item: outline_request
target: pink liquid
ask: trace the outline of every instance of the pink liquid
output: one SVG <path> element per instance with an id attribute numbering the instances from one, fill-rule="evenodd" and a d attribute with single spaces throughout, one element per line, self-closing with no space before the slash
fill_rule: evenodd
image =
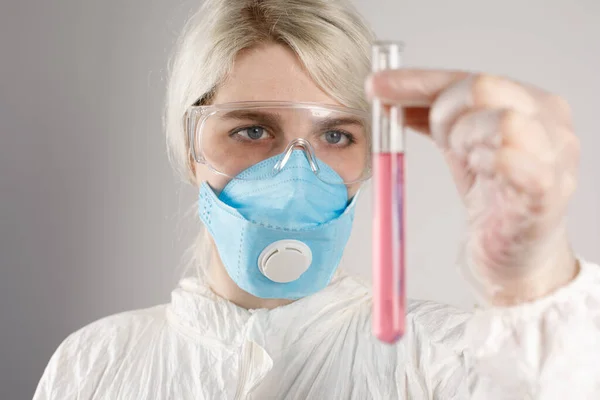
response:
<path id="1" fill-rule="evenodd" d="M 394 343 L 401 338 L 405 330 L 405 290 L 404 235 L 404 153 L 380 153 L 373 155 L 374 205 L 373 236 L 373 332 L 378 339 L 389 344 Z"/>

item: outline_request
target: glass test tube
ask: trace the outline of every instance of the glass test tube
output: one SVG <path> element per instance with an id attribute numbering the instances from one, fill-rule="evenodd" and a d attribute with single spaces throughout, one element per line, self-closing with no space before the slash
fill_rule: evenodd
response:
<path id="1" fill-rule="evenodd" d="M 373 190 L 373 265 L 373 333 L 381 341 L 392 344 L 398 341 L 403 336 L 405 329 L 405 266 L 404 203 L 405 199 L 404 182 L 404 147 L 403 116 L 402 109 L 384 104 L 376 97 L 372 103 L 372 140 Z M 402 43 L 376 41 L 372 49 L 372 72 L 389 69 L 397 69 L 401 67 Z"/>

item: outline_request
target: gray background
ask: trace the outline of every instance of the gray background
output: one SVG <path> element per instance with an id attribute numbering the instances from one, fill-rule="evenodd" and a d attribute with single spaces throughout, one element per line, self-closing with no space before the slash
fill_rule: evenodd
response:
<path id="1" fill-rule="evenodd" d="M 1 0 L 0 13 L 0 399 L 30 399 L 51 353 L 65 336 L 89 322 L 109 314 L 168 301 L 169 294 L 181 273 L 182 254 L 190 243 L 194 224 L 194 191 L 175 180 L 167 161 L 161 123 L 167 59 L 186 14 L 200 2 L 144 0 L 112 1 L 68 0 Z M 573 200 L 570 215 L 571 236 L 578 252 L 588 258 L 600 262 L 600 186 L 600 158 L 594 157 L 600 147 L 600 132 L 597 125 L 600 88 L 600 2 L 594 0 L 410 1 L 360 0 L 359 7 L 381 36 L 407 42 L 406 59 L 411 66 L 460 68 L 500 73 L 537 84 L 564 95 L 574 107 L 576 128 L 583 144 L 580 187 Z M 408 242 L 408 288 L 410 296 L 447 302 L 465 308 L 473 307 L 473 298 L 454 267 L 463 226 L 463 214 L 442 159 L 428 140 L 411 135 L 408 141 Z M 369 192 L 362 198 L 354 232 L 343 262 L 348 269 L 370 277 Z"/>

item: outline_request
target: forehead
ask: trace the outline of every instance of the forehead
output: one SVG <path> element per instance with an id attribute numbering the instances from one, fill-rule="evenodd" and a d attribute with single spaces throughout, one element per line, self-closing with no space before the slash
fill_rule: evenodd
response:
<path id="1" fill-rule="evenodd" d="M 334 105 L 341 105 L 322 90 L 311 78 L 293 51 L 283 45 L 273 44 L 265 44 L 258 47 L 242 51 L 236 58 L 233 68 L 226 80 L 218 89 L 212 103 L 217 104 L 244 101 L 280 101 L 313 102 Z"/>

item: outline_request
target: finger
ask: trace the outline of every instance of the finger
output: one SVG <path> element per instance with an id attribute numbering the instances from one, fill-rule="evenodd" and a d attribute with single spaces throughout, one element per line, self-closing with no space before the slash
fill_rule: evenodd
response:
<path id="1" fill-rule="evenodd" d="M 501 174 L 504 180 L 520 192 L 525 193 L 533 198 L 542 199 L 550 192 L 556 181 L 556 175 L 553 170 L 548 168 L 541 162 L 527 153 L 517 149 L 509 147 L 504 147 L 497 154 L 496 165 L 497 169 Z"/>
<path id="2" fill-rule="evenodd" d="M 486 146 L 490 148 L 498 148 L 502 142 L 501 131 L 500 126 L 504 110 L 488 109 L 467 111 L 459 117 L 450 129 L 449 138 L 449 150 L 461 158 L 465 158 L 472 151 L 475 146 Z"/>
<path id="3" fill-rule="evenodd" d="M 511 110 L 502 111 L 499 123 L 499 129 L 501 133 L 504 146 L 510 148 L 526 153 L 548 169 L 554 170 L 556 158 L 555 153 L 548 134 L 544 126 L 539 120 Z"/>
<path id="4" fill-rule="evenodd" d="M 366 93 L 369 98 L 376 97 L 389 104 L 394 104 L 405 107 L 425 107 L 430 106 L 438 95 L 444 90 L 452 84 L 466 77 L 468 73 L 460 71 L 398 69 L 396 70 L 387 70 L 376 73 L 370 76 L 366 82 Z"/>
<path id="5" fill-rule="evenodd" d="M 535 115 L 537 108 L 535 98 L 529 93 L 527 89 L 507 79 L 487 75 L 469 76 L 453 84 L 441 93 L 435 100 L 431 106 L 430 115 L 430 128 L 433 139 L 440 147 L 445 148 L 449 145 L 448 138 L 451 128 L 461 115 L 470 110 L 491 109 L 504 109 L 513 110 L 528 115 Z"/>
<path id="6" fill-rule="evenodd" d="M 487 147 L 479 146 L 474 149 L 468 154 L 467 159 L 467 163 L 469 168 L 475 173 L 482 176 L 488 177 L 492 177 L 496 171 L 496 164 L 497 152 Z"/>
<path id="7" fill-rule="evenodd" d="M 493 149 L 503 145 L 525 151 L 545 163 L 552 164 L 555 159 L 549 136 L 541 122 L 516 111 L 504 109 L 486 109 L 469 111 L 461 115 L 456 122 L 450 129 L 449 139 L 449 149 L 459 157 L 465 157 L 477 146 L 486 146 Z"/>
<path id="8" fill-rule="evenodd" d="M 449 142 L 449 151 L 465 162 L 472 171 L 479 175 L 490 177 L 498 172 L 503 175 L 508 173 L 509 179 L 518 189 L 522 190 L 522 183 L 518 178 L 527 178 L 518 175 L 513 183 L 511 173 L 517 173 L 503 165 L 498 166 L 498 150 L 502 148 L 508 148 L 516 151 L 534 161 L 539 167 L 547 170 L 549 174 L 557 174 L 555 162 L 556 158 L 548 135 L 544 127 L 538 120 L 512 110 L 485 109 L 477 111 L 470 111 L 463 114 L 450 129 Z M 532 194 L 539 192 L 534 188 Z"/>
<path id="9" fill-rule="evenodd" d="M 498 152 L 496 162 L 497 168 L 501 173 L 501 180 L 509 185 L 512 190 L 519 194 L 519 204 L 523 212 L 534 218 L 544 217 L 536 222 L 539 231 L 548 230 L 544 227 L 551 226 L 563 218 L 566 205 L 574 187 L 575 182 L 563 173 L 557 173 L 525 152 L 513 148 L 507 147 Z"/>
<path id="10" fill-rule="evenodd" d="M 579 161 L 580 145 L 579 140 L 573 131 L 566 127 L 550 122 L 548 123 L 552 124 L 551 129 L 552 141 L 557 161 L 557 167 L 573 175 L 577 173 Z"/>

